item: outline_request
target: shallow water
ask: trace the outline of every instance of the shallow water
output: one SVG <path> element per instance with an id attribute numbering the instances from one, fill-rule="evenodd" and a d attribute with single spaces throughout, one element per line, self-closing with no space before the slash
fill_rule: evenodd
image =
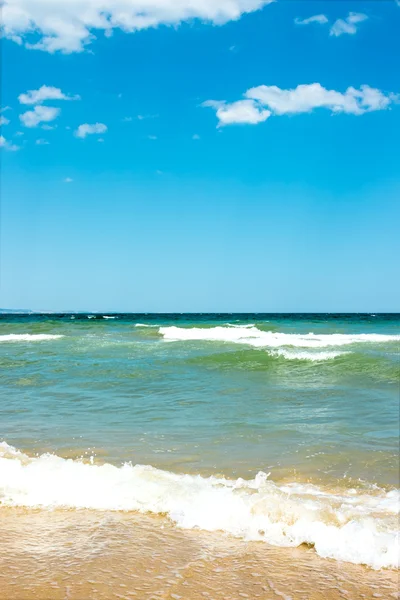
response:
<path id="1" fill-rule="evenodd" d="M 0 365 L 2 382 L 0 402 L 0 502 L 4 507 L 18 506 L 27 509 L 69 508 L 167 515 L 173 527 L 232 535 L 238 540 L 260 541 L 275 546 L 296 547 L 306 542 L 321 557 L 368 565 L 376 569 L 396 567 L 398 554 L 399 464 L 399 375 L 400 315 L 391 315 L 19 315 L 0 315 Z"/>
<path id="2" fill-rule="evenodd" d="M 194 530 L 175 529 L 165 518 L 127 513 L 100 513 L 92 511 L 33 511 L 28 513 L 21 509 L 3 509 L 0 581 L 0 596 L 9 600 L 133 600 L 223 600 L 321 600 L 378 599 L 391 600 L 399 598 L 397 573 L 389 570 L 377 571 L 354 565 L 320 558 L 309 548 L 278 548 L 264 544 L 235 540 L 216 534 Z"/>

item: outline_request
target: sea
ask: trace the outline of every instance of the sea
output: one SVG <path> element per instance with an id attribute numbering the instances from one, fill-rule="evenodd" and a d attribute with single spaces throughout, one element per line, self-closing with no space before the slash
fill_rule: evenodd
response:
<path id="1" fill-rule="evenodd" d="M 318 598 L 398 598 L 400 480 L 399 474 L 400 314 L 134 314 L 96 313 L 40 314 L 0 313 L 0 597 L 11 599 L 168 598 L 283 598 L 287 600 Z"/>

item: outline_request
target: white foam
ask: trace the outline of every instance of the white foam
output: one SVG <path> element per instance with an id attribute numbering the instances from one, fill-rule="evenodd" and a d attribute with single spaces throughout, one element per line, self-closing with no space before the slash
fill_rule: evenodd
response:
<path id="1" fill-rule="evenodd" d="M 44 341 L 48 341 L 58 339 L 64 337 L 63 335 L 41 334 L 8 334 L 4 335 L 0 335 L 0 342 L 25 342 Z"/>
<path id="2" fill-rule="evenodd" d="M 273 348 L 285 347 L 316 348 L 337 347 L 355 344 L 380 343 L 400 341 L 400 335 L 366 334 L 291 334 L 267 331 L 263 331 L 254 326 L 250 327 L 246 326 L 219 326 L 208 328 L 186 328 L 171 326 L 169 327 L 160 327 L 159 332 L 167 341 L 181 341 L 196 340 L 229 342 L 250 345 L 254 347 Z"/>
<path id="3" fill-rule="evenodd" d="M 250 324 L 236 324 L 228 323 L 225 325 L 229 327 L 240 328 L 251 328 L 255 327 L 255 325 L 254 323 Z"/>
<path id="4" fill-rule="evenodd" d="M 175 474 L 148 466 L 126 464 L 120 467 L 107 464 L 99 466 L 47 454 L 32 459 L 4 442 L 0 444 L 0 505 L 39 508 L 80 508 L 147 512 L 167 515 L 178 527 L 223 532 L 249 540 L 261 540 L 279 546 L 297 546 L 303 543 L 313 544 L 319 556 L 368 565 L 376 569 L 398 566 L 398 531 L 396 514 L 399 510 L 400 492 L 377 490 L 372 493 L 363 493 L 352 490 L 330 493 L 309 484 L 275 485 L 262 471 L 252 480 L 230 480 L 222 478 Z"/>
<path id="5" fill-rule="evenodd" d="M 348 354 L 350 352 L 342 351 L 297 351 L 281 348 L 279 349 L 270 351 L 270 355 L 280 356 L 285 358 L 289 360 L 305 360 L 315 362 L 331 360 L 340 356 Z"/>
<path id="6" fill-rule="evenodd" d="M 135 327 L 145 328 L 158 327 L 158 325 L 150 324 L 137 323 L 136 322 Z"/>
<path id="7" fill-rule="evenodd" d="M 103 315 L 102 318 L 105 319 L 116 319 L 116 316 L 107 316 Z"/>

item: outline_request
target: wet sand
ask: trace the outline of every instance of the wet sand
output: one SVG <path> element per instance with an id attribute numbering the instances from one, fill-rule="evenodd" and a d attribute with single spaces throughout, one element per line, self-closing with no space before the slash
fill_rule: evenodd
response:
<path id="1" fill-rule="evenodd" d="M 221 534 L 178 529 L 165 518 L 128 513 L 57 510 L 53 511 L 0 508 L 0 597 L 9 600 L 123 600 L 134 599 L 153 600 L 168 599 L 175 600 L 252 599 L 291 600 L 388 599 L 399 598 L 399 573 L 392 570 L 375 571 L 365 567 L 320 558 L 312 548 L 275 548 L 264 543 L 246 542 Z"/>

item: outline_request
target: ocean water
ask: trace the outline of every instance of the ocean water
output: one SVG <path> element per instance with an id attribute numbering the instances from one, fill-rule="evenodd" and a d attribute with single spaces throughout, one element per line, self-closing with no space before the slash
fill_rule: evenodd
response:
<path id="1" fill-rule="evenodd" d="M 239 540 L 260 542 L 272 547 L 308 547 L 320 557 L 386 570 L 398 567 L 399 462 L 400 315 L 314 315 L 242 314 L 195 315 L 65 314 L 26 315 L 2 314 L 0 318 L 0 510 L 89 510 L 96 514 L 120 511 L 135 518 L 149 514 L 166 516 L 172 528 L 198 531 Z"/>

